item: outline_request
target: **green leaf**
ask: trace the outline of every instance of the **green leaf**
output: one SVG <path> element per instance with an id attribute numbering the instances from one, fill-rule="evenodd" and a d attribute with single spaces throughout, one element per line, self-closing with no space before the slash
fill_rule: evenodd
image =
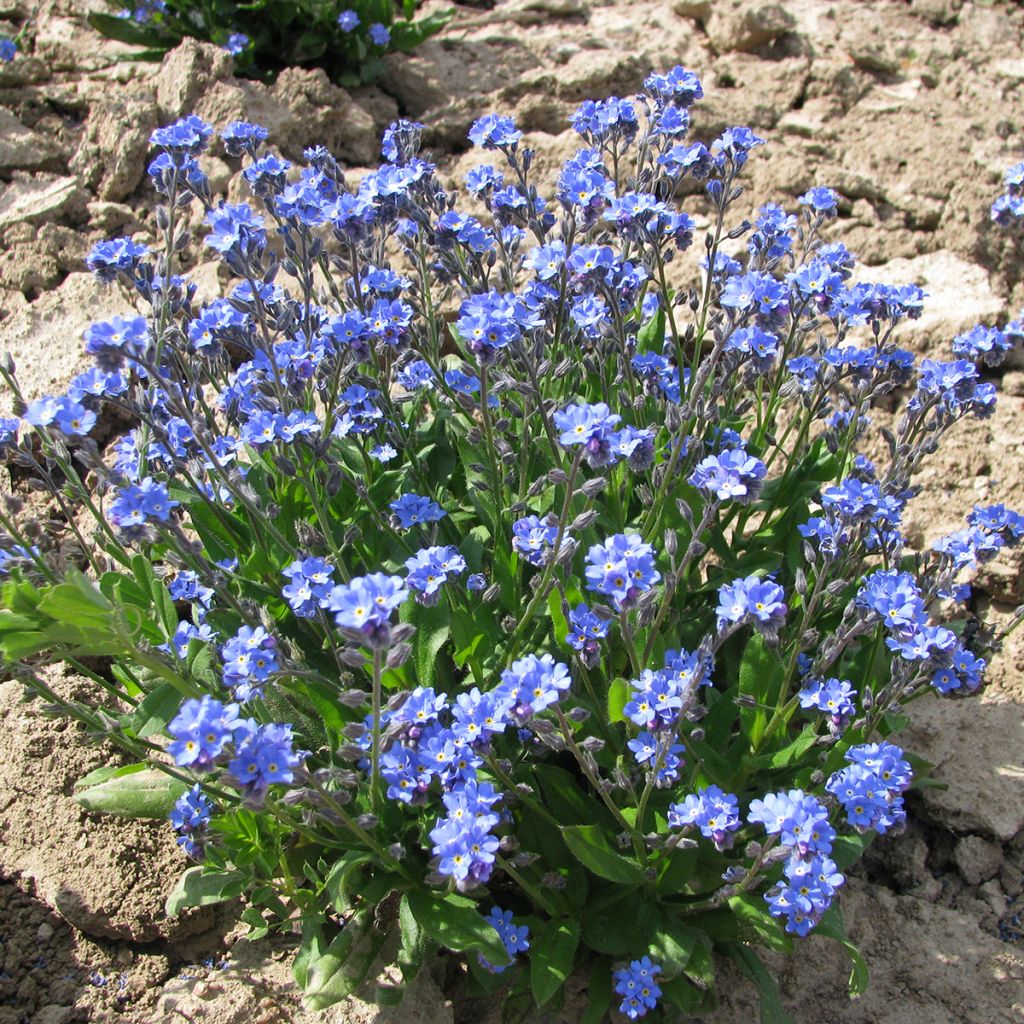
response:
<path id="1" fill-rule="evenodd" d="M 841 836 L 836 837 L 833 841 L 833 847 L 830 856 L 840 870 L 845 870 L 859 860 L 874 839 L 876 834 L 872 831 L 866 833 Z"/>
<path id="2" fill-rule="evenodd" d="M 129 44 L 166 50 L 172 47 L 178 41 L 177 37 L 158 28 L 144 26 L 129 18 L 122 18 L 98 12 L 88 14 L 87 19 L 91 27 L 106 37 Z"/>
<path id="3" fill-rule="evenodd" d="M 581 931 L 579 921 L 550 920 L 535 935 L 531 942 L 530 955 L 530 977 L 533 994 L 538 1007 L 544 1006 L 564 985 L 572 971 Z"/>
<path id="4" fill-rule="evenodd" d="M 212 905 L 236 898 L 245 890 L 249 877 L 247 873 L 239 870 L 219 870 L 209 871 L 200 866 L 194 866 L 185 871 L 166 900 L 165 909 L 168 916 L 175 917 L 185 908 Z"/>
<path id="5" fill-rule="evenodd" d="M 755 951 L 748 947 L 739 943 L 729 943 L 721 947 L 723 953 L 735 962 L 743 974 L 758 987 L 760 999 L 760 1024 L 793 1024 L 792 1020 L 782 1007 L 776 982 L 772 977 Z"/>
<path id="6" fill-rule="evenodd" d="M 459 952 L 472 951 L 482 955 L 495 966 L 506 966 L 511 963 L 511 958 L 493 925 L 481 914 L 472 900 L 452 893 L 437 899 L 429 892 L 419 889 L 408 892 L 408 905 L 416 920 L 429 936 L 446 948 Z"/>
<path id="7" fill-rule="evenodd" d="M 586 1008 L 580 1018 L 580 1024 L 601 1024 L 606 1019 L 612 1000 L 612 966 L 608 961 L 599 957 L 594 963 L 590 974 L 587 989 L 588 1002 Z"/>
<path id="8" fill-rule="evenodd" d="M 151 561 L 142 554 L 132 557 L 131 567 L 139 586 L 150 594 L 153 609 L 167 637 L 173 636 L 178 626 L 178 616 L 167 588 L 162 581 L 156 578 Z"/>
<path id="9" fill-rule="evenodd" d="M 386 938 L 386 933 L 373 930 L 373 914 L 368 910 L 362 910 L 348 919 L 341 930 L 329 944 L 324 943 L 321 923 L 306 918 L 303 923 L 303 944 L 293 966 L 293 974 L 303 989 L 305 1007 L 317 1012 L 350 996 L 367 977 Z"/>
<path id="10" fill-rule="evenodd" d="M 680 975 L 674 978 L 657 979 L 665 1000 L 684 1013 L 693 1013 L 699 1009 L 704 999 L 705 993 L 695 986 L 684 976 Z"/>
<path id="11" fill-rule="evenodd" d="M 240 916 L 240 921 L 248 926 L 251 931 L 244 937 L 250 941 L 257 941 L 266 936 L 269 932 L 269 928 L 263 917 L 262 911 L 257 907 L 253 906 L 245 909 Z"/>
<path id="12" fill-rule="evenodd" d="M 792 939 L 787 935 L 777 918 L 771 916 L 764 900 L 757 895 L 745 894 L 731 897 L 727 905 L 740 923 L 741 933 L 745 931 L 750 938 L 769 949 L 780 952 L 791 952 L 793 947 Z"/>
<path id="13" fill-rule="evenodd" d="M 399 908 L 399 922 L 401 934 L 402 948 L 396 961 L 401 970 L 405 982 L 411 982 L 416 976 L 432 946 L 431 938 L 420 925 L 410 907 L 407 893 L 402 896 Z"/>
<path id="14" fill-rule="evenodd" d="M 739 669 L 739 692 L 758 706 L 752 707 L 741 706 L 740 717 L 742 733 L 755 747 L 759 744 L 767 725 L 767 712 L 764 706 L 773 702 L 773 697 L 777 700 L 777 690 L 782 678 L 782 667 L 776 655 L 767 645 L 762 634 L 755 632 L 745 647 Z"/>
<path id="15" fill-rule="evenodd" d="M 146 768 L 121 775 L 116 774 L 101 783 L 79 791 L 74 794 L 75 801 L 88 810 L 128 818 L 166 818 L 176 801 L 188 788 L 187 784 L 176 779 L 159 770 Z"/>
<path id="16" fill-rule="evenodd" d="M 98 604 L 91 595 L 78 586 L 69 582 L 52 587 L 40 602 L 38 608 L 39 612 L 63 624 L 72 624 L 84 629 L 108 629 L 112 619 L 113 606 L 97 588 L 94 595 L 104 603 Z"/>
<path id="17" fill-rule="evenodd" d="M 841 910 L 837 904 L 833 904 L 815 927 L 814 933 L 823 935 L 837 942 L 846 950 L 851 962 L 851 971 L 848 982 L 848 990 L 851 998 L 859 997 L 866 991 L 869 983 L 869 974 L 867 964 L 856 945 L 848 938 Z"/>
<path id="18" fill-rule="evenodd" d="M 770 767 L 775 769 L 788 767 L 792 762 L 797 761 L 813 747 L 818 737 L 817 725 L 813 723 L 807 725 L 792 742 L 772 755 L 769 760 Z"/>
<path id="19" fill-rule="evenodd" d="M 171 719 L 176 715 L 181 704 L 181 695 L 175 687 L 168 683 L 162 683 L 149 693 L 133 711 L 120 719 L 122 726 L 131 730 L 141 739 L 163 731 Z"/>
<path id="20" fill-rule="evenodd" d="M 587 868 L 595 874 L 610 881 L 628 884 L 643 882 L 643 868 L 633 860 L 624 857 L 615 851 L 598 825 L 574 825 L 562 827 L 561 831 L 570 850 Z"/>
<path id="21" fill-rule="evenodd" d="M 369 853 L 358 851 L 347 851 L 331 868 L 324 881 L 324 889 L 330 898 L 335 911 L 340 915 L 349 911 L 354 904 L 349 898 L 352 891 L 352 886 L 359 876 L 359 870 L 372 859 Z"/>
<path id="22" fill-rule="evenodd" d="M 624 708 L 629 698 L 630 686 L 624 678 L 620 677 L 613 680 L 609 685 L 607 696 L 607 702 L 608 722 L 613 723 L 625 721 Z"/>
<path id="23" fill-rule="evenodd" d="M 75 791 L 95 786 L 114 777 L 142 771 L 149 767 L 147 762 L 139 762 L 125 766 L 105 766 L 95 769 L 75 782 L 72 787 Z"/>
<path id="24" fill-rule="evenodd" d="M 665 978 L 669 979 L 682 974 L 689 963 L 694 950 L 703 937 L 698 930 L 683 924 L 670 913 L 665 913 L 662 920 L 652 933 L 650 944 L 650 956 L 662 966 Z"/>

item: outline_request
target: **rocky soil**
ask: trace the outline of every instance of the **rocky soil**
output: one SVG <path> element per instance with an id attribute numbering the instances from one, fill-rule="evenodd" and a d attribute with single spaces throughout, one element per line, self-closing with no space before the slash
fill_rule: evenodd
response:
<path id="1" fill-rule="evenodd" d="M 13 64 L 0 65 L 0 350 L 10 350 L 31 396 L 60 386 L 86 366 L 79 337 L 89 322 L 123 311 L 121 298 L 84 274 L 83 257 L 96 239 L 130 231 L 144 241 L 154 197 L 144 179 L 149 133 L 157 125 L 192 111 L 220 124 L 241 117 L 261 122 L 286 157 L 321 142 L 357 171 L 374 161 L 379 130 L 398 113 L 427 123 L 427 146 L 453 178 L 472 165 L 464 132 L 473 118 L 493 109 L 513 113 L 549 171 L 576 146 L 566 118 L 580 99 L 635 91 L 648 71 L 681 63 L 700 72 L 708 98 L 695 109 L 696 132 L 705 139 L 730 124 L 749 124 L 770 142 L 750 163 L 748 202 L 789 201 L 814 183 L 834 186 L 843 198 L 834 234 L 861 257 L 870 280 L 919 281 L 930 294 L 926 315 L 903 334 L 911 348 L 945 358 L 952 335 L 977 322 L 1004 322 L 1024 305 L 1024 266 L 1020 245 L 989 223 L 987 212 L 1004 168 L 1024 156 L 1024 9 L 1008 0 L 692 0 L 508 0 L 459 6 L 450 27 L 411 56 L 394 56 L 378 85 L 350 92 L 331 85 L 322 72 L 288 70 L 271 86 L 236 79 L 224 53 L 188 41 L 157 65 L 125 62 L 123 48 L 91 33 L 82 15 L 94 0 L 0 0 L 0 34 L 13 34 L 35 10 L 29 41 Z M 87 815 L 69 798 L 73 782 L 111 756 L 70 727 L 21 702 L 16 683 L 0 682 L 0 1024 L 309 1022 L 289 980 L 287 943 L 252 945 L 238 938 L 231 915 L 205 912 L 170 922 L 162 915 L 163 896 L 182 865 L 168 829 Z M 1024 642 L 1017 638 L 996 662 L 985 694 L 970 701 L 920 701 L 906 745 L 932 762 L 943 787 L 913 793 L 909 833 L 878 845 L 842 900 L 849 927 L 872 967 L 872 989 L 856 1003 L 846 1001 L 844 957 L 826 940 L 813 939 L 779 969 L 784 1004 L 801 1020 L 833 1024 L 1024 1022 Z M 965 425 L 928 470 L 929 487 L 908 516 L 911 536 L 926 541 L 957 526 L 957 514 L 978 499 L 1024 506 L 1024 358 L 1002 373 L 1002 397 L 994 419 Z M 356 1000 L 315 1018 L 327 1022 L 467 1022 L 490 1018 L 485 1008 L 447 999 L 440 965 L 401 1008 L 380 1013 Z M 982 579 L 982 603 L 999 619 L 1024 600 L 1024 560 L 1000 559 Z M 757 1018 L 756 1000 L 746 983 L 725 971 L 716 1024 L 744 1024 Z M 214 265 L 196 270 L 202 295 L 220 288 Z M 210 159 L 215 188 L 231 175 L 226 161 Z"/>

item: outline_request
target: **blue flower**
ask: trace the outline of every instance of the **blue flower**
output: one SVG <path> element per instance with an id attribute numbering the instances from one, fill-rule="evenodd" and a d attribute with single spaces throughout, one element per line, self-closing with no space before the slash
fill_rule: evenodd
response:
<path id="1" fill-rule="evenodd" d="M 485 149 L 499 149 L 514 148 L 522 138 L 522 132 L 516 129 L 514 121 L 509 117 L 495 113 L 491 113 L 475 121 L 471 127 L 468 136 L 471 142 Z"/>
<path id="2" fill-rule="evenodd" d="M 212 803 L 202 792 L 200 786 L 196 784 L 177 799 L 169 815 L 170 824 L 179 834 L 176 841 L 190 857 L 199 860 L 203 854 L 203 843 L 213 807 Z"/>
<path id="3" fill-rule="evenodd" d="M 849 824 L 862 833 L 872 829 L 882 834 L 905 821 L 902 793 L 909 787 L 912 779 L 912 769 L 898 746 L 884 742 L 851 747 L 844 756 L 849 765 L 836 771 L 826 782 L 825 787 L 844 807 Z"/>
<path id="4" fill-rule="evenodd" d="M 779 883 L 767 892 L 764 897 L 773 916 L 786 918 L 785 924 L 786 930 L 799 936 L 805 936 L 819 921 L 830 905 L 837 889 L 844 884 L 845 878 L 838 870 L 836 864 L 828 856 L 816 856 L 809 859 L 793 857 L 785 864 L 784 871 L 786 881 Z"/>
<path id="5" fill-rule="evenodd" d="M 727 449 L 716 455 L 710 455 L 699 463 L 689 478 L 689 482 L 708 497 L 715 497 L 720 501 L 735 500 L 740 504 L 747 504 L 756 499 L 761 489 L 767 471 L 764 463 L 741 448 Z"/>
<path id="6" fill-rule="evenodd" d="M 827 187 L 818 186 L 810 189 L 798 198 L 798 202 L 806 206 L 816 214 L 830 216 L 836 215 L 839 196 L 835 191 Z"/>
<path id="7" fill-rule="evenodd" d="M 416 592 L 416 596 L 420 603 L 433 604 L 442 586 L 465 571 L 467 567 L 466 561 L 454 546 L 437 546 L 419 550 L 416 554 L 405 561 L 405 566 L 409 570 L 406 582 L 410 589 Z"/>
<path id="8" fill-rule="evenodd" d="M 104 283 L 111 283 L 119 274 L 129 278 L 133 275 L 142 259 L 149 251 L 145 245 L 135 243 L 131 238 L 123 237 L 98 242 L 94 245 L 86 260 L 87 267 Z"/>
<path id="9" fill-rule="evenodd" d="M 301 766 L 305 753 L 294 749 L 291 725 L 273 723 L 261 725 L 249 718 L 241 722 L 234 735 L 235 754 L 228 764 L 228 769 L 242 788 L 243 793 L 249 802 L 258 805 L 269 786 L 273 784 L 291 784 L 295 778 L 295 770 Z"/>
<path id="10" fill-rule="evenodd" d="M 513 526 L 512 547 L 521 557 L 534 566 L 543 566 L 546 560 L 548 550 L 555 542 L 558 532 L 557 524 L 552 525 L 546 521 L 541 521 L 535 514 L 516 520 Z"/>
<path id="11" fill-rule="evenodd" d="M 126 360 L 131 361 L 143 358 L 148 351 L 151 343 L 149 327 L 144 317 L 123 318 L 118 315 L 107 321 L 94 323 L 84 332 L 85 348 L 87 353 L 94 356 L 99 366 L 108 371 L 120 368 Z"/>
<path id="12" fill-rule="evenodd" d="M 368 27 L 368 35 L 372 43 L 380 47 L 385 47 L 390 43 L 391 35 L 390 30 L 383 23 L 375 22 Z"/>
<path id="13" fill-rule="evenodd" d="M 412 493 L 406 493 L 389 505 L 398 521 L 399 529 L 409 529 L 415 526 L 438 521 L 448 514 L 432 499 Z"/>
<path id="14" fill-rule="evenodd" d="M 233 741 L 234 731 L 240 724 L 238 704 L 224 704 L 207 695 L 199 699 L 187 699 L 167 727 L 173 741 L 166 748 L 177 766 L 203 770 L 211 769 L 214 763 Z"/>
<path id="15" fill-rule="evenodd" d="M 665 74 L 651 73 L 644 81 L 644 87 L 651 94 L 665 100 L 669 100 L 686 108 L 703 97 L 703 89 L 697 74 L 677 65 Z"/>
<path id="16" fill-rule="evenodd" d="M 167 126 L 154 130 L 150 137 L 150 143 L 172 153 L 196 155 L 205 149 L 214 131 L 212 126 L 202 121 L 198 116 L 191 114 Z"/>
<path id="17" fill-rule="evenodd" d="M 539 656 L 531 654 L 513 662 L 509 668 L 501 672 L 502 683 L 493 691 L 496 698 L 508 705 L 519 721 L 524 722 L 559 701 L 568 690 L 571 684 L 568 667 L 563 663 L 556 663 L 550 654 Z"/>
<path id="18" fill-rule="evenodd" d="M 358 13 L 354 10 L 348 9 L 339 13 L 337 20 L 339 27 L 345 32 L 351 32 L 359 25 L 361 20 Z"/>
<path id="19" fill-rule="evenodd" d="M 827 679 L 818 678 L 809 680 L 799 694 L 801 707 L 818 711 L 828 716 L 830 731 L 836 734 L 841 733 L 856 713 L 854 701 L 857 692 L 849 681 L 832 677 Z"/>
<path id="20" fill-rule="evenodd" d="M 815 797 L 799 789 L 793 789 L 786 792 L 767 794 L 763 800 L 756 799 L 751 802 L 747 819 L 753 823 L 761 823 L 769 835 L 777 835 L 782 844 L 792 849 L 794 855 L 802 858 L 818 853 L 827 853 L 831 851 L 834 831 L 828 823 L 829 810 Z"/>
<path id="21" fill-rule="evenodd" d="M 346 584 L 333 587 L 327 597 L 327 608 L 334 613 L 337 625 L 351 631 L 361 641 L 384 645 L 390 642 L 390 618 L 393 611 L 407 599 L 409 592 L 402 577 L 375 573 L 364 577 L 354 577 Z"/>
<path id="22" fill-rule="evenodd" d="M 640 595 L 648 591 L 662 578 L 654 564 L 654 550 L 652 546 L 643 542 L 638 534 L 618 534 L 611 537 L 603 544 L 595 544 L 588 550 L 585 573 L 588 589 L 608 596 L 620 611 L 632 606 Z"/>
<path id="23" fill-rule="evenodd" d="M 662 968 L 659 964 L 652 962 L 649 956 L 645 956 L 638 960 L 633 960 L 628 967 L 613 971 L 613 984 L 615 992 L 623 998 L 618 1010 L 632 1020 L 644 1016 L 651 1010 L 656 1008 L 662 992 L 656 981 L 656 976 L 662 972 Z"/>
<path id="24" fill-rule="evenodd" d="M 223 254 L 236 253 L 243 256 L 262 251 L 266 244 L 266 233 L 263 228 L 264 220 L 254 212 L 248 204 L 229 204 L 221 203 L 219 207 L 209 210 L 206 215 L 207 222 L 213 230 L 206 236 L 206 244 Z"/>
<path id="25" fill-rule="evenodd" d="M 147 476 L 137 484 L 132 484 L 120 489 L 107 509 L 107 517 L 111 524 L 124 531 L 131 536 L 151 520 L 165 523 L 169 521 L 171 510 L 181 504 L 176 500 L 170 499 L 166 485 Z"/>
<path id="26" fill-rule="evenodd" d="M 232 32 L 227 38 L 221 49 L 235 56 L 242 54 L 249 47 L 251 40 L 246 34 L 239 32 Z"/>
<path id="27" fill-rule="evenodd" d="M 735 795 L 726 793 L 715 785 L 710 785 L 688 796 L 680 803 L 669 804 L 668 819 L 669 828 L 680 829 L 695 826 L 700 829 L 702 835 L 712 840 L 719 850 L 731 849 L 735 833 L 741 825 L 738 800 Z"/>
<path id="28" fill-rule="evenodd" d="M 514 959 L 518 953 L 527 951 L 530 947 L 528 926 L 524 925 L 519 926 L 514 923 L 512 911 L 493 906 L 486 919 L 494 926 L 509 955 Z M 478 959 L 482 966 L 492 973 L 498 974 L 507 970 L 509 965 L 494 965 L 478 954 Z"/>
<path id="29" fill-rule="evenodd" d="M 240 156 L 244 153 L 254 156 L 258 144 L 268 138 L 268 131 L 258 124 L 242 121 L 235 121 L 230 123 L 221 133 L 228 155 L 236 157 Z"/>
<path id="30" fill-rule="evenodd" d="M 13 61 L 18 51 L 16 43 L 8 37 L 0 37 L 0 62 L 8 63 Z"/>
<path id="31" fill-rule="evenodd" d="M 773 637 L 784 621 L 788 610 L 783 589 L 771 579 L 761 579 L 755 574 L 722 586 L 719 590 L 719 603 L 717 611 L 717 620 L 719 633 L 729 624 L 739 624 L 752 622 L 756 629 L 769 637 Z"/>
<path id="32" fill-rule="evenodd" d="M 261 627 L 254 628 L 243 626 L 221 649 L 221 656 L 224 662 L 223 675 L 224 685 L 230 689 L 235 700 L 241 703 L 254 699 L 262 699 L 264 693 L 263 684 L 270 674 L 278 670 L 277 651 L 277 640 Z"/>

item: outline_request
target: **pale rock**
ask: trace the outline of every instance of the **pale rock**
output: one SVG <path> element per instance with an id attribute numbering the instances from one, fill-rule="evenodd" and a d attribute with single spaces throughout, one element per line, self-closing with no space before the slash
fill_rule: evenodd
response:
<path id="1" fill-rule="evenodd" d="M 1000 846 L 977 835 L 968 835 L 958 841 L 954 850 L 953 857 L 960 874 L 969 885 L 978 885 L 991 879 L 998 873 L 1003 859 L 1002 851 Z"/>
<path id="2" fill-rule="evenodd" d="M 926 787 L 917 791 L 927 819 L 959 832 L 974 832 L 1006 842 L 1024 828 L 1024 802 L 1020 799 L 1024 780 L 1024 715 L 1019 704 L 980 697 L 968 703 L 930 698 L 915 702 L 910 723 L 900 742 L 902 746 L 933 764 L 932 777 L 946 784 L 947 788 Z"/>
<path id="3" fill-rule="evenodd" d="M 849 53 L 850 58 L 857 67 L 870 73 L 893 74 L 899 70 L 900 65 L 898 60 L 884 44 L 873 36 L 868 38 L 860 38 L 850 46 Z"/>
<path id="4" fill-rule="evenodd" d="M 80 146 L 71 162 L 71 168 L 99 200 L 118 202 L 132 194 L 144 178 L 147 157 L 152 148 L 149 140 L 152 132 L 158 125 L 157 106 L 149 95 L 119 97 L 103 100 L 92 106 Z"/>
<path id="5" fill-rule="evenodd" d="M 615 50 L 584 50 L 569 59 L 557 76 L 557 94 L 561 99 L 576 102 L 597 96 L 615 95 L 624 96 L 636 91 L 641 87 L 644 78 L 650 70 L 636 55 Z"/>
<path id="6" fill-rule="evenodd" d="M 85 214 L 87 195 L 74 176 L 38 175 L 27 179 L 17 179 L 8 184 L 0 196 L 0 228 L 22 221 L 38 222 L 42 221 L 51 222 L 59 217 L 70 219 Z"/>
<path id="7" fill-rule="evenodd" d="M 47 63 L 38 57 L 20 54 L 16 60 L 5 63 L 0 61 L 0 89 L 4 89 L 31 84 L 36 84 L 47 81 L 53 76 Z"/>
<path id="8" fill-rule="evenodd" d="M 675 0 L 672 6 L 673 11 L 681 17 L 693 18 L 703 23 L 707 20 L 712 10 L 712 0 Z"/>
<path id="9" fill-rule="evenodd" d="M 87 210 L 90 226 L 107 234 L 129 227 L 137 227 L 139 223 L 138 217 L 132 208 L 122 203 L 99 201 L 92 201 L 87 204 Z"/>
<path id="10" fill-rule="evenodd" d="M 717 53 L 753 51 L 794 30 L 796 26 L 796 20 L 786 8 L 777 3 L 730 2 L 720 0 L 713 5 L 705 26 L 711 46 Z"/>
<path id="11" fill-rule="evenodd" d="M 927 293 L 920 319 L 903 321 L 899 327 L 898 338 L 901 346 L 920 351 L 945 351 L 955 335 L 981 322 L 990 322 L 1002 314 L 1005 305 L 994 290 L 984 268 L 966 261 L 948 250 L 940 250 L 912 258 L 900 258 L 875 266 L 861 266 L 855 273 L 855 280 L 900 285 L 916 283 Z M 835 185 L 838 191 L 849 197 L 852 180 L 848 178 Z M 869 182 L 864 181 L 864 191 L 870 196 Z"/>
<path id="12" fill-rule="evenodd" d="M 9 111 L 0 106 L 0 173 L 8 173 L 14 170 L 33 170 L 44 169 L 62 156 L 60 148 L 44 136 L 27 128 Z"/>
<path id="13" fill-rule="evenodd" d="M 911 12 L 936 27 L 949 25 L 956 21 L 962 5 L 962 0 L 911 0 Z"/>
<path id="14" fill-rule="evenodd" d="M 179 45 L 165 56 L 156 80 L 156 98 L 160 118 L 164 121 L 170 121 L 193 112 L 198 100 L 206 94 L 214 83 L 232 77 L 234 59 L 220 47 L 187 36 Z"/>
<path id="15" fill-rule="evenodd" d="M 0 351 L 10 352 L 16 363 L 19 381 L 28 399 L 63 390 L 72 377 L 90 367 L 92 360 L 84 351 L 81 334 L 92 322 L 130 313 L 119 290 L 102 285 L 88 272 L 70 274 L 58 288 L 44 293 L 38 300 L 0 324 Z"/>
<path id="16" fill-rule="evenodd" d="M 579 0 L 511 0 L 511 2 L 503 5 L 501 11 L 501 17 L 521 26 L 539 25 L 554 18 L 578 17 L 586 13 L 586 6 Z"/>

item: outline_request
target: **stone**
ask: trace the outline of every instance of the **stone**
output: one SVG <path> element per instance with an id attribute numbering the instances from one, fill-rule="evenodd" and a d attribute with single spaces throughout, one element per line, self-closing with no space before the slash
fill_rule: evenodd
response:
<path id="1" fill-rule="evenodd" d="M 682 17 L 694 18 L 703 23 L 707 20 L 712 10 L 712 0 L 675 0 L 672 6 L 673 12 Z"/>
<path id="2" fill-rule="evenodd" d="M 100 101 L 92 106 L 80 145 L 71 162 L 70 168 L 93 193 L 97 199 L 116 202 L 124 199 L 134 192 L 144 177 L 151 146 L 149 140 L 151 133 L 158 125 L 157 105 L 150 96 L 140 95 Z"/>
<path id="3" fill-rule="evenodd" d="M 917 283 L 927 294 L 922 315 L 918 320 L 906 320 L 900 324 L 898 337 L 900 346 L 921 352 L 931 347 L 931 351 L 945 350 L 955 335 L 981 322 L 990 322 L 1004 313 L 1004 303 L 994 290 L 985 268 L 969 262 L 947 250 L 940 250 L 912 258 L 898 258 L 876 266 L 861 266 L 855 274 L 855 280 L 899 285 Z M 871 197 L 875 187 L 865 179 L 858 179 L 857 188 L 852 175 L 836 183 L 835 187 L 845 196 L 860 194 Z"/>
<path id="4" fill-rule="evenodd" d="M 870 73 L 894 74 L 900 69 L 899 61 L 887 48 L 885 44 L 873 38 L 859 39 L 850 46 L 849 56 L 853 63 L 859 68 Z"/>
<path id="5" fill-rule="evenodd" d="M 751 52 L 796 29 L 796 21 L 792 14 L 778 3 L 727 3 L 720 0 L 713 7 L 705 26 L 711 46 L 717 53 L 736 52 Z"/>
<path id="6" fill-rule="evenodd" d="M 47 81 L 52 77 L 52 73 L 47 63 L 38 57 L 21 54 L 15 61 L 7 63 L 0 62 L 0 89 L 10 88 L 32 84 L 37 84 Z"/>
<path id="7" fill-rule="evenodd" d="M 557 94 L 561 99 L 576 102 L 596 96 L 613 95 L 625 96 L 639 89 L 649 69 L 633 54 L 609 50 L 583 50 L 568 60 L 557 76 Z"/>
<path id="8" fill-rule="evenodd" d="M 580 17 L 586 13 L 586 9 L 581 0 L 514 0 L 502 6 L 501 15 L 516 24 L 522 26 L 540 24 L 552 18 Z"/>
<path id="9" fill-rule="evenodd" d="M 949 26 L 957 20 L 963 0 L 911 0 L 911 13 L 936 27 Z"/>
<path id="10" fill-rule="evenodd" d="M 33 1024 L 70 1024 L 76 1017 L 75 1007 L 49 1004 L 40 1008 L 32 1017 Z"/>
<path id="11" fill-rule="evenodd" d="M 73 176 L 38 175 L 27 179 L 17 179 L 11 182 L 0 195 L 0 228 L 22 221 L 35 222 L 43 221 L 51 222 L 59 218 L 73 220 L 84 215 L 87 201 L 87 195 Z"/>
<path id="12" fill-rule="evenodd" d="M 186 36 L 178 46 L 164 57 L 156 82 L 156 101 L 161 121 L 170 121 L 193 112 L 199 99 L 209 91 L 213 83 L 231 78 L 233 70 L 233 58 L 220 47 Z"/>
<path id="13" fill-rule="evenodd" d="M 34 170 L 45 169 L 61 157 L 61 151 L 52 141 L 26 127 L 9 111 L 0 106 L 0 173 L 8 173 L 14 170 Z"/>
<path id="14" fill-rule="evenodd" d="M 9 351 L 16 362 L 19 381 L 28 401 L 45 393 L 56 393 L 64 388 L 74 375 L 89 368 L 93 361 L 85 354 L 81 339 L 82 332 L 93 322 L 128 312 L 125 301 L 116 289 L 103 286 L 90 273 L 71 273 L 59 287 L 42 295 L 38 300 L 0 324 L 0 351 Z"/>
<path id="15" fill-rule="evenodd" d="M 134 210 L 126 204 L 113 202 L 94 201 L 87 204 L 87 210 L 90 226 L 106 234 L 110 234 L 127 227 L 136 228 L 140 222 Z"/>
<path id="16" fill-rule="evenodd" d="M 982 697 L 971 700 L 967 714 L 963 702 L 934 699 L 915 701 L 910 723 L 900 745 L 936 766 L 930 774 L 948 788 L 927 787 L 918 791 L 922 818 L 958 832 L 975 833 L 1005 842 L 1024 828 L 1024 803 L 1020 796 L 1024 771 L 1019 753 L 1024 747 L 1024 716 L 1018 703 Z"/>
<path id="17" fill-rule="evenodd" d="M 1000 846 L 977 835 L 969 835 L 959 840 L 954 850 L 954 861 L 960 873 L 969 885 L 979 885 L 994 877 L 999 871 L 1003 858 L 1002 850 Z"/>

